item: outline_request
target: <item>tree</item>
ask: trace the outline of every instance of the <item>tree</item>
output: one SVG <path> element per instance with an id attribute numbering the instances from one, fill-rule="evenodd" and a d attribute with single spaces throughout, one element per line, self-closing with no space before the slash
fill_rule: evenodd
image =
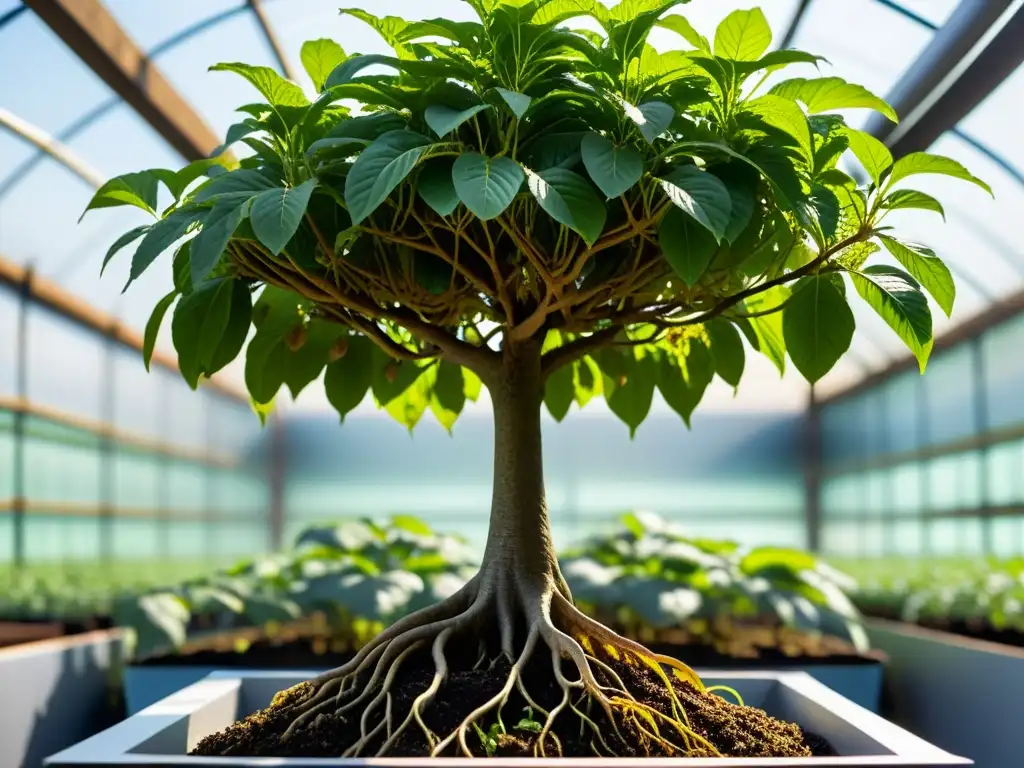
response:
<path id="1" fill-rule="evenodd" d="M 409 649 L 424 643 L 433 647 L 437 675 L 383 750 L 428 707 L 446 676 L 445 648 L 452 638 L 489 620 L 512 670 L 500 693 L 448 735 L 427 735 L 435 753 L 465 739 L 470 726 L 508 700 L 527 658 L 541 645 L 576 666 L 578 684 L 552 669 L 567 698 L 576 685 L 609 713 L 630 708 L 599 682 L 596 647 L 636 656 L 664 679 L 663 664 L 700 687 L 697 677 L 680 662 L 657 656 L 577 612 L 554 557 L 544 493 L 540 413 L 543 402 L 557 420 L 599 394 L 633 432 L 649 412 L 655 390 L 687 421 L 715 375 L 737 387 L 745 366 L 745 342 L 783 368 L 786 354 L 812 384 L 826 374 L 848 349 L 855 327 L 847 285 L 886 321 L 924 365 L 932 345 L 932 321 L 926 291 L 948 315 L 955 295 L 950 272 L 930 249 L 898 240 L 882 222 L 892 209 L 943 210 L 935 198 L 897 185 L 914 174 L 943 173 L 986 186 L 951 159 L 920 153 L 897 160 L 876 139 L 848 126 L 833 110 L 867 107 L 897 119 L 889 105 L 863 88 L 834 77 L 784 79 L 765 90 L 767 77 L 793 64 L 817 64 L 821 58 L 793 50 L 768 51 L 772 35 L 759 9 L 729 14 L 709 42 L 671 10 L 680 0 L 626 0 L 610 9 L 591 0 L 471 1 L 479 22 L 412 21 L 343 9 L 381 33 L 395 55 L 348 55 L 328 39 L 305 44 L 301 58 L 319 92 L 314 101 L 270 69 L 233 63 L 213 67 L 248 79 L 265 101 L 244 106 L 221 151 L 178 172 L 152 170 L 115 178 L 98 191 L 89 208 L 134 204 L 157 218 L 119 238 L 106 257 L 137 239 L 129 283 L 175 242 L 173 290 L 158 304 L 146 332 L 147 363 L 162 318 L 174 302 L 172 329 L 182 374 L 193 387 L 237 357 L 247 340 L 245 378 L 254 403 L 264 409 L 283 384 L 295 395 L 324 372 L 326 395 L 343 418 L 371 392 L 378 403 L 411 429 L 429 408 L 447 428 L 484 385 L 490 393 L 495 421 L 493 502 L 482 570 L 455 596 L 394 623 L 345 666 L 315 680 L 319 692 L 297 709 L 290 733 L 326 710 L 379 706 Z M 646 42 L 654 26 L 677 32 L 684 49 L 659 52 Z M 837 165 L 850 149 L 871 179 L 861 186 Z M 867 263 L 884 247 L 902 268 Z M 240 141 L 252 152 L 236 163 L 227 150 Z M 564 26 L 586 16 L 602 33 Z M 175 201 L 157 214 L 159 184 Z"/>

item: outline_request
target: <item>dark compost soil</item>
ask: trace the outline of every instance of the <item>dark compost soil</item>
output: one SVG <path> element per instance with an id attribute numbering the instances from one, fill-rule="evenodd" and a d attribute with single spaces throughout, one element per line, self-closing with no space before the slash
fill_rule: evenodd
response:
<path id="1" fill-rule="evenodd" d="M 278 694 L 270 706 L 201 741 L 193 755 L 304 757 L 337 757 L 359 739 L 361 708 L 344 715 L 322 714 L 282 742 L 280 738 L 296 714 L 289 709 L 312 695 L 313 687 L 306 682 Z M 823 739 L 803 732 L 799 726 L 775 720 L 759 709 L 735 705 L 716 695 L 699 692 L 689 684 L 673 679 L 674 688 L 687 714 L 691 728 L 713 744 L 723 755 L 744 757 L 767 756 L 827 756 L 836 754 Z M 509 665 L 503 660 L 490 669 L 471 670 L 468 664 L 459 668 L 457 660 L 476 656 L 453 649 L 447 656 L 452 664 L 449 677 L 435 700 L 423 710 L 424 721 L 440 737 L 454 731 L 468 714 L 497 694 L 508 679 Z M 429 686 L 435 670 L 428 651 L 408 658 L 392 689 L 394 724 L 401 723 L 415 698 Z M 594 704 L 588 713 L 618 756 L 681 756 L 647 739 L 634 725 L 617 715 L 617 723 L 626 743 L 619 742 L 604 710 Z M 546 755 L 569 757 L 593 757 L 592 734 L 568 708 L 559 713 L 552 730 L 558 740 L 548 737 L 545 744 Z M 639 701 L 671 716 L 671 700 L 665 685 L 652 671 L 620 662 L 610 662 Z M 496 755 L 512 757 L 531 756 L 538 734 L 530 729 L 517 730 L 515 726 L 526 713 L 525 700 L 515 691 L 503 710 L 503 721 L 510 730 L 498 738 Z M 536 653 L 523 669 L 523 681 L 536 702 L 546 709 L 554 708 L 562 699 L 546 653 Z M 425 756 L 430 752 L 424 733 L 413 723 L 389 752 L 389 756 Z M 471 727 L 466 742 L 479 757 L 487 754 L 478 735 Z M 384 731 L 360 753 L 372 756 L 383 742 Z M 497 719 L 493 710 L 479 724 L 485 733 Z M 370 719 L 371 730 L 383 715 L 382 705 Z M 706 749 L 696 748 L 690 756 L 713 754 Z M 571 679 L 576 674 L 568 665 L 564 671 Z M 669 734 L 669 726 L 661 724 L 662 733 Z M 457 745 L 445 753 L 456 754 Z M 542 714 L 534 717 L 543 723 Z"/>

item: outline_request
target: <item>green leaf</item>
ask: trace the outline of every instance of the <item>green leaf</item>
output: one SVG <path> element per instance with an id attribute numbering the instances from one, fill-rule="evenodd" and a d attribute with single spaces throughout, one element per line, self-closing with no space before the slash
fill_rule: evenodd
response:
<path id="1" fill-rule="evenodd" d="M 185 241 L 175 252 L 172 263 L 173 284 L 175 288 L 180 294 L 185 295 L 192 292 L 193 285 L 191 276 L 190 255 L 191 241 Z"/>
<path id="2" fill-rule="evenodd" d="M 643 172 L 643 158 L 632 146 L 617 146 L 605 137 L 593 132 L 585 135 L 582 140 L 581 147 L 582 160 L 591 178 L 608 199 L 618 197 L 634 186 L 639 180 Z"/>
<path id="3" fill-rule="evenodd" d="M 369 140 L 350 137 L 326 137 L 313 142 L 305 152 L 308 157 L 330 153 L 332 159 L 354 155 L 356 151 L 364 148 L 369 144 Z"/>
<path id="4" fill-rule="evenodd" d="M 699 34 L 686 18 L 680 15 L 669 15 L 657 20 L 656 25 L 677 33 L 682 37 L 696 49 L 704 52 L 711 53 L 711 46 L 708 40 Z"/>
<path id="5" fill-rule="evenodd" d="M 424 118 L 430 128 L 441 138 L 456 130 L 465 122 L 483 110 L 491 108 L 489 104 L 479 104 L 463 110 L 458 110 L 442 105 L 429 105 L 424 112 Z"/>
<path id="6" fill-rule="evenodd" d="M 213 358 L 218 344 L 228 325 L 232 300 L 233 281 L 229 279 L 215 279 L 199 285 L 188 295 L 183 297 L 176 307 L 172 322 L 172 337 L 178 356 L 178 366 L 183 377 L 193 390 L 197 387 L 199 378 L 206 370 Z"/>
<path id="7" fill-rule="evenodd" d="M 783 311 L 778 311 L 790 297 L 790 289 L 784 286 L 775 286 L 751 297 L 744 302 L 745 309 L 750 313 L 771 312 L 761 316 L 746 318 L 741 330 L 748 326 L 757 342 L 753 345 L 774 364 L 782 375 L 785 371 L 786 348 L 783 327 Z"/>
<path id="8" fill-rule="evenodd" d="M 721 179 L 692 165 L 674 169 L 659 180 L 662 188 L 674 205 L 692 217 L 712 233 L 717 241 L 722 240 L 729 225 L 732 208 L 731 195 Z"/>
<path id="9" fill-rule="evenodd" d="M 374 350 L 373 343 L 363 336 L 350 336 L 348 348 L 344 356 L 328 365 L 325 372 L 324 386 L 327 399 L 339 414 L 342 421 L 348 413 L 360 404 L 365 397 L 372 383 Z"/>
<path id="10" fill-rule="evenodd" d="M 794 100 L 770 93 L 746 103 L 744 109 L 758 117 L 770 126 L 787 134 L 795 139 L 808 165 L 813 165 L 814 155 L 810 126 L 806 116 Z"/>
<path id="11" fill-rule="evenodd" d="M 130 230 L 119 237 L 108 250 L 104 258 L 101 268 L 101 276 L 108 263 L 114 255 L 124 247 L 137 239 L 150 229 L 150 224 L 138 226 Z"/>
<path id="12" fill-rule="evenodd" d="M 514 91 L 496 86 L 495 90 L 509 107 L 518 119 L 522 119 L 529 107 L 532 100 L 530 96 Z"/>
<path id="13" fill-rule="evenodd" d="M 576 362 L 573 366 L 574 397 L 577 404 L 581 409 L 587 405 L 594 396 L 601 394 L 602 390 L 602 381 L 601 372 L 596 363 L 591 357 L 585 356 Z"/>
<path id="14" fill-rule="evenodd" d="M 137 207 L 157 217 L 156 210 L 159 178 L 150 170 L 122 175 L 111 179 L 102 185 L 95 193 L 80 217 L 79 223 L 88 211 L 103 208 L 123 206 L 127 205 Z"/>
<path id="15" fill-rule="evenodd" d="M 925 367 L 932 348 L 932 320 L 927 300 L 912 277 L 895 268 L 880 265 L 867 268 L 859 273 L 850 273 L 854 285 L 858 293 L 898 335 L 916 357 L 922 373 Z"/>
<path id="16" fill-rule="evenodd" d="M 428 161 L 420 171 L 417 180 L 417 190 L 421 198 L 436 212 L 441 216 L 448 216 L 455 210 L 459 203 L 459 197 L 456 191 L 452 174 L 454 161 L 450 158 L 443 157 Z"/>
<path id="17" fill-rule="evenodd" d="M 232 125 L 227 129 L 225 142 L 219 146 L 210 153 L 211 157 L 216 157 L 222 154 L 235 143 L 248 136 L 255 133 L 267 130 L 267 127 L 253 120 L 248 119 Z"/>
<path id="18" fill-rule="evenodd" d="M 544 402 L 553 418 L 558 422 L 562 421 L 568 413 L 575 395 L 574 374 L 574 365 L 563 365 L 548 376 L 545 386 Z"/>
<path id="19" fill-rule="evenodd" d="M 836 286 L 831 276 L 810 276 L 799 285 L 783 312 L 783 331 L 788 354 L 796 367 L 809 383 L 815 383 L 828 373 L 849 348 L 855 328 L 854 316 L 847 303 L 845 297 Z"/>
<path id="20" fill-rule="evenodd" d="M 748 165 L 737 163 L 732 163 L 712 169 L 712 173 L 724 183 L 729 192 L 731 205 L 729 222 L 724 233 L 724 239 L 730 243 L 735 243 L 750 221 L 753 215 L 759 178 L 757 171 Z"/>
<path id="21" fill-rule="evenodd" d="M 645 140 L 650 144 L 669 128 L 675 113 L 672 107 L 664 102 L 652 101 L 635 106 L 616 96 L 625 114 L 639 129 Z"/>
<path id="22" fill-rule="evenodd" d="M 427 137 L 410 131 L 397 130 L 384 133 L 362 152 L 349 171 L 345 185 L 345 200 L 353 225 L 358 224 L 377 209 L 390 194 L 408 175 L 420 159 L 430 141 Z"/>
<path id="23" fill-rule="evenodd" d="M 880 235 L 879 239 L 892 256 L 908 271 L 935 300 L 947 317 L 951 315 L 955 299 L 956 289 L 950 270 L 932 250 L 923 245 L 901 241 L 886 235 Z"/>
<path id="24" fill-rule="evenodd" d="M 328 76 L 346 57 L 344 50 L 335 41 L 328 39 L 318 39 L 305 42 L 302 46 L 300 55 L 303 66 L 310 77 L 316 90 L 321 90 Z"/>
<path id="25" fill-rule="evenodd" d="M 927 210 L 938 213 L 945 219 L 944 209 L 940 202 L 932 196 L 922 192 L 914 190 L 901 189 L 893 192 L 884 199 L 880 207 L 884 210 L 913 209 Z"/>
<path id="26" fill-rule="evenodd" d="M 809 78 L 793 78 L 777 84 L 770 90 L 771 94 L 802 102 L 810 115 L 842 109 L 863 108 L 872 109 L 882 114 L 894 123 L 898 123 L 898 117 L 892 107 L 882 99 L 861 86 L 849 83 L 839 77 Z"/>
<path id="27" fill-rule="evenodd" d="M 438 421 L 447 431 L 451 432 L 454 423 L 465 407 L 466 399 L 465 385 L 462 367 L 443 360 L 438 363 L 430 405 L 431 409 Z"/>
<path id="28" fill-rule="evenodd" d="M 543 210 L 556 220 L 579 234 L 589 247 L 596 241 L 604 228 L 607 214 L 605 206 L 587 182 L 580 176 L 570 171 L 557 168 L 553 168 L 537 173 L 526 170 L 528 188 Z"/>
<path id="29" fill-rule="evenodd" d="M 657 361 L 647 352 L 639 348 L 633 348 L 620 355 L 622 367 L 622 379 L 618 382 L 606 381 L 604 389 L 609 408 L 629 427 L 631 439 L 640 425 L 646 419 L 653 401 L 653 396 L 658 377 Z M 608 358 L 602 355 L 602 371 L 604 371 L 604 361 Z M 606 373 L 605 378 L 610 379 Z"/>
<path id="30" fill-rule="evenodd" d="M 190 251 L 190 260 L 191 280 L 194 286 L 201 284 L 213 270 L 224 252 L 229 240 L 247 213 L 249 206 L 249 201 L 239 204 L 235 200 L 225 199 L 216 203 L 203 222 L 202 229 L 191 242 Z"/>
<path id="31" fill-rule="evenodd" d="M 177 290 L 172 290 L 157 303 L 145 327 L 143 349 L 143 359 L 146 370 L 149 371 L 154 348 L 163 319 L 168 309 L 178 295 Z"/>
<path id="32" fill-rule="evenodd" d="M 318 377 L 328 363 L 332 350 L 342 337 L 348 338 L 348 330 L 344 326 L 318 318 L 312 318 L 304 328 L 304 342 L 295 350 L 290 349 L 286 355 L 287 363 L 284 373 L 284 381 L 294 400 L 314 380 Z"/>
<path id="33" fill-rule="evenodd" d="M 293 236 L 301 223 L 317 180 L 313 177 L 297 187 L 282 188 L 265 191 L 256 197 L 252 202 L 249 216 L 253 230 L 259 240 L 274 255 L 280 254 Z"/>
<path id="34" fill-rule="evenodd" d="M 691 426 L 691 416 L 702 398 L 714 375 L 714 361 L 706 346 L 698 340 L 691 340 L 687 355 L 669 353 L 662 356 L 658 364 L 658 388 L 667 404 L 682 417 L 688 428 Z"/>
<path id="35" fill-rule="evenodd" d="M 735 325 L 725 320 L 719 319 L 713 319 L 705 325 L 711 344 L 711 352 L 713 356 L 715 372 L 725 381 L 735 388 L 739 385 L 745 366 L 745 352 L 740 334 Z"/>
<path id="36" fill-rule="evenodd" d="M 749 10 L 737 10 L 729 14 L 717 27 L 714 44 L 714 54 L 722 58 L 737 61 L 752 61 L 762 56 L 771 44 L 772 34 L 766 19 L 759 7 Z"/>
<path id="37" fill-rule="evenodd" d="M 247 195 L 254 196 L 266 190 L 278 187 L 269 177 L 257 171 L 250 169 L 242 168 L 215 177 L 200 187 L 196 192 L 194 198 L 195 202 L 203 202 L 222 195 Z"/>
<path id="38" fill-rule="evenodd" d="M 477 402 L 482 389 L 482 381 L 474 372 L 469 369 L 463 368 L 464 391 L 467 399 L 473 402 Z"/>
<path id="39" fill-rule="evenodd" d="M 663 218 L 658 230 L 658 240 L 665 258 L 673 269 L 689 287 L 696 284 L 711 262 L 718 248 L 718 244 L 713 234 L 677 208 L 671 208 Z"/>
<path id="40" fill-rule="evenodd" d="M 848 128 L 845 133 L 849 141 L 849 147 L 876 185 L 880 184 L 882 173 L 893 164 L 892 154 L 884 144 L 873 136 L 863 131 Z"/>
<path id="41" fill-rule="evenodd" d="M 140 658 L 161 651 L 177 648 L 184 644 L 191 613 L 182 598 L 170 592 L 159 592 L 154 594 L 119 597 L 114 601 L 112 613 L 117 626 L 130 628 L 134 634 L 134 654 Z"/>
<path id="42" fill-rule="evenodd" d="M 507 157 L 489 158 L 477 153 L 467 153 L 459 156 L 454 163 L 452 173 L 454 185 L 459 198 L 473 214 L 483 221 L 494 219 L 508 207 L 518 192 L 524 179 L 523 170 L 517 162 Z"/>
<path id="43" fill-rule="evenodd" d="M 400 394 L 394 398 L 384 406 L 390 416 L 411 431 L 417 425 L 429 406 L 431 400 L 434 381 L 436 377 L 436 371 L 432 368 L 425 372 L 421 369 L 421 374 Z"/>
<path id="44" fill-rule="evenodd" d="M 299 86 L 282 78 L 273 68 L 258 66 L 253 66 L 242 63 L 221 63 L 211 67 L 209 71 L 229 71 L 240 75 L 248 81 L 260 92 L 270 105 L 277 107 L 304 107 L 309 105 L 309 101 L 305 96 Z"/>
<path id="45" fill-rule="evenodd" d="M 806 201 L 798 204 L 797 211 L 798 217 L 805 226 L 816 224 L 826 239 L 831 239 L 836 233 L 840 216 L 840 204 L 836 194 L 827 187 L 820 184 L 814 184 Z"/>
<path id="46" fill-rule="evenodd" d="M 125 290 L 136 279 L 144 273 L 157 257 L 175 242 L 185 236 L 187 232 L 197 217 L 197 211 L 183 209 L 175 211 L 151 226 L 137 248 L 133 257 L 129 279 L 125 286 Z"/>
<path id="47" fill-rule="evenodd" d="M 251 295 L 245 283 L 240 280 L 231 280 L 230 306 L 227 324 L 223 332 L 203 370 L 204 375 L 211 376 L 222 369 L 236 358 L 242 349 L 248 334 L 252 317 L 252 304 Z"/>
<path id="48" fill-rule="evenodd" d="M 990 186 L 983 181 L 974 176 L 960 163 L 947 157 L 921 152 L 915 152 L 907 155 L 895 162 L 888 177 L 888 184 L 892 185 L 903 179 L 913 175 L 924 174 L 940 174 L 968 181 L 993 194 Z"/>
<path id="49" fill-rule="evenodd" d="M 227 158 L 215 157 L 193 161 L 177 172 L 161 175 L 161 179 L 176 201 L 180 199 L 191 184 L 214 168 L 218 169 L 220 173 L 237 167 L 237 163 Z"/>

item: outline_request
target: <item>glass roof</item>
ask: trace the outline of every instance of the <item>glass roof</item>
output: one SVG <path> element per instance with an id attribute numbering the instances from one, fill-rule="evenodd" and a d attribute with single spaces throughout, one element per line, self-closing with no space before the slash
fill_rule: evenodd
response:
<path id="1" fill-rule="evenodd" d="M 930 178 L 916 186 L 945 200 L 948 224 L 939 230 L 932 214 L 902 212 L 891 221 L 908 237 L 933 246 L 950 264 L 959 280 L 957 308 L 949 320 L 935 306 L 937 328 L 946 329 L 1023 287 L 1024 253 L 1014 235 L 1024 203 L 1024 144 L 1007 140 L 1019 127 L 1019 105 L 1024 96 L 1024 70 L 1019 70 L 958 126 L 944 134 L 932 149 L 960 160 L 994 187 L 995 200 L 969 185 Z M 140 330 L 169 281 L 170 259 L 162 259 L 128 293 L 121 295 L 129 260 L 123 253 L 100 279 L 99 266 L 112 238 L 140 221 L 130 209 L 111 209 L 76 222 L 93 189 L 87 180 L 3 128 L 0 119 L 0 257 L 29 266 L 85 300 Z M 0 117 L 9 114 L 62 143 L 98 179 L 146 167 L 172 167 L 184 162 L 177 152 L 98 77 L 20 0 L 0 0 Z M 253 99 L 248 85 L 239 78 L 206 70 L 220 61 L 239 61 L 281 68 L 250 4 L 244 0 L 177 0 L 172 3 L 104 0 L 112 15 L 219 136 L 237 119 L 234 107 Z M 882 95 L 888 94 L 957 6 L 957 0 L 812 0 L 792 34 L 791 45 L 826 57 L 825 74 L 832 72 Z M 384 43 L 357 21 L 338 18 L 338 0 L 263 0 L 264 13 L 302 86 L 312 88 L 298 61 L 299 47 L 307 39 L 330 36 L 349 51 L 384 52 Z M 899 340 L 881 320 L 857 308 L 858 331 L 850 354 L 822 384 L 826 391 L 840 389 L 904 356 Z M 709 394 L 709 406 L 796 409 L 805 405 L 808 387 L 792 374 L 782 377 L 761 358 L 752 364 L 737 399 L 724 388 Z M 711 36 L 717 21 L 736 8 L 761 5 L 780 44 L 798 12 L 801 0 L 693 0 L 680 10 L 702 34 Z M 372 12 L 408 17 L 472 18 L 469 6 L 457 0 L 373 0 Z M 678 44 L 666 30 L 655 30 L 653 45 Z M 159 345 L 171 350 L 167 323 Z M 241 366 L 234 366 L 226 375 L 241 380 Z M 848 116 L 857 125 L 868 115 L 862 112 Z M 790 68 L 785 76 L 800 76 L 799 68 Z"/>

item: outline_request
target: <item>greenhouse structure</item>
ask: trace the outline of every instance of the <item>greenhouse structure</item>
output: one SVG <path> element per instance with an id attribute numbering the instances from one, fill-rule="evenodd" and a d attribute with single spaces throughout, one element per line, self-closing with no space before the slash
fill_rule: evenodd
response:
<path id="1" fill-rule="evenodd" d="M 261 754 L 295 766 L 312 757 L 608 757 L 639 763 L 646 757 L 778 757 L 778 765 L 951 765 L 1024 766 L 1024 236 L 1024 0 L 556 0 L 380 0 L 341 11 L 328 0 L 0 0 L 0 767 L 143 764 L 250 765 Z M 743 272 L 738 260 L 708 278 L 745 236 L 716 233 L 707 199 L 680 181 L 720 170 L 729 227 L 739 212 L 730 178 L 752 178 L 749 210 L 781 225 L 807 257 Z M 586 256 L 632 225 L 633 270 L 655 246 L 670 278 L 643 313 L 640 283 L 596 306 Z M 338 666 L 337 711 L 297 703 L 291 728 L 216 752 L 228 724 L 268 705 L 272 693 Z M 287 219 L 294 195 L 306 195 L 279 246 L 251 193 L 201 275 L 196 256 L 224 201 L 211 190 L 277 168 L 275 217 Z M 740 695 L 740 709 L 802 734 L 793 753 L 716 741 L 722 689 Z M 631 659 L 646 659 L 683 704 L 632 699 Z M 455 256 L 439 287 L 395 273 L 452 240 Z M 756 142 L 805 158 L 791 206 Z M 504 677 L 458 693 L 479 651 L 457 639 L 484 611 L 479 655 Z M 560 86 L 519 93 L 506 71 L 541 56 Z M 597 101 L 616 127 L 529 129 Z M 200 307 L 206 283 L 245 302 L 235 353 L 213 363 L 232 334 L 235 303 Z M 702 268 L 670 253 L 670 222 L 682 228 L 689 248 L 714 235 Z M 576 139 L 549 167 L 525 149 L 547 133 Z M 177 215 L 203 216 L 175 231 L 140 268 L 150 233 Z M 934 157 L 949 165 L 916 167 L 912 189 L 883 198 L 906 160 Z M 277 317 L 273 291 L 289 295 L 291 320 L 265 354 L 260 342 Z M 475 703 L 450 723 L 430 709 L 446 690 Z M 526 407 L 544 405 L 536 435 L 518 397 L 521 380 L 546 386 Z M 488 188 L 473 198 L 459 164 L 479 158 Z M 642 233 L 630 194 L 641 217 L 665 189 L 665 221 Z M 285 749 L 320 729 L 340 732 L 317 752 Z M 397 147 L 354 193 L 361 160 Z M 422 608 L 424 637 L 387 634 Z M 566 266 L 544 264 L 543 216 Z M 317 200 L 346 216 L 325 240 Z M 403 130 L 363 134 L 345 125 L 380 118 Z M 723 326 L 739 348 L 738 371 L 719 353 Z M 467 109 L 435 101 L 455 88 L 481 102 Z M 659 315 L 669 291 L 695 322 Z M 501 170 L 512 173 L 508 198 L 491 213 Z M 650 360 L 662 366 L 643 395 L 633 390 Z M 515 265 L 495 264 L 495 243 L 514 243 Z M 352 394 L 358 354 L 377 366 Z M 316 262 L 292 257 L 306 231 Z M 775 314 L 755 298 L 782 288 Z M 464 83 L 484 69 L 495 88 Z M 606 177 L 590 159 L 606 144 Z M 427 170 L 453 165 L 439 187 Z M 861 245 L 875 267 L 848 260 Z M 415 662 L 421 688 L 398 669 Z M 531 700 L 523 681 L 555 698 Z M 862 221 L 840 238 L 858 204 Z"/>

